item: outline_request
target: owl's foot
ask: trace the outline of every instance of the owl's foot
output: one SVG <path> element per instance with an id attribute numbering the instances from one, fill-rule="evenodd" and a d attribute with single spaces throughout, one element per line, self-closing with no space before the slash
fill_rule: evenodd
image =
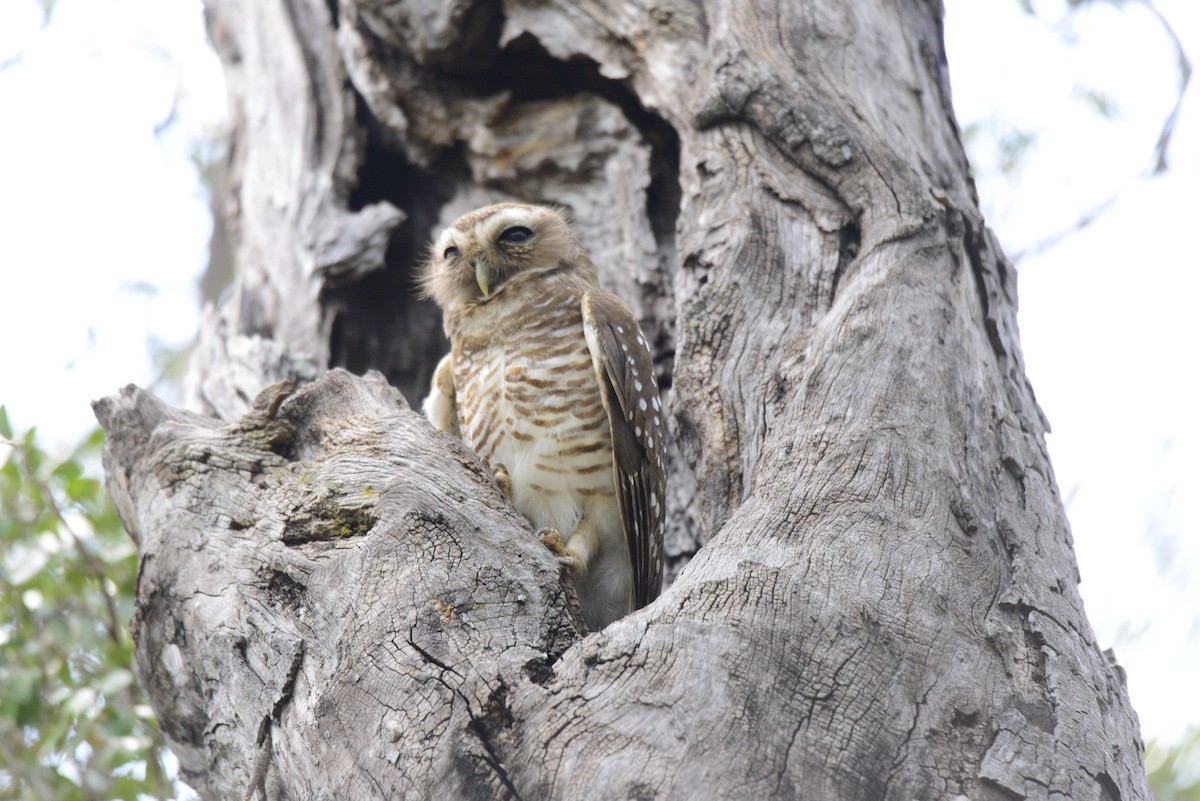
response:
<path id="1" fill-rule="evenodd" d="M 556 557 L 561 568 L 573 575 L 581 572 L 582 565 L 576 556 L 569 553 L 566 547 L 565 542 L 560 532 L 556 528 L 546 528 L 538 529 L 537 534 L 539 539 Z"/>
<path id="2" fill-rule="evenodd" d="M 547 527 L 539 529 L 536 533 L 539 539 L 556 557 L 563 558 L 567 556 L 565 542 L 561 534 L 557 529 Z"/>
<path id="3" fill-rule="evenodd" d="M 504 465 L 499 463 L 493 465 L 485 458 L 482 460 L 485 467 L 491 472 L 496 483 L 506 498 L 511 502 L 513 498 L 513 483 L 510 475 L 507 469 Z"/>

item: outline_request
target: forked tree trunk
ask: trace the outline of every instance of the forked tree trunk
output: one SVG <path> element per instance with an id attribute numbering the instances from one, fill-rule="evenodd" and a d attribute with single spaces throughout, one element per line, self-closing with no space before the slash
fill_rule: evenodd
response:
<path id="1" fill-rule="evenodd" d="M 139 671 L 188 779 L 207 799 L 232 799 L 250 787 L 283 798 L 760 799 L 1148 799 L 1138 729 L 1119 666 L 1098 648 L 1080 601 L 1070 534 L 1044 446 L 1045 425 L 1024 374 L 1015 323 L 1015 274 L 981 220 L 951 108 L 937 1 L 539 0 L 535 1 L 209 0 L 210 29 L 227 69 L 235 121 L 230 203 L 240 278 L 232 298 L 208 316 L 193 372 L 193 397 L 213 417 L 175 411 L 135 388 L 99 402 L 111 491 L 143 554 L 134 627 Z M 607 285 L 631 303 L 652 340 L 675 431 L 668 541 L 674 582 L 651 607 L 586 637 L 554 564 L 468 452 L 410 412 L 445 344 L 436 310 L 414 298 L 412 272 L 436 226 L 475 206 L 505 198 L 557 203 L 569 210 Z"/>

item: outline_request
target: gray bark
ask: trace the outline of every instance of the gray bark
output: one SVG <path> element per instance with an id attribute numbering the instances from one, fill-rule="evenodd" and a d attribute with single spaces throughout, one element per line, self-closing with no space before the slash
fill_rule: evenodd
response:
<path id="1" fill-rule="evenodd" d="M 1024 374 L 1016 326 L 1015 274 L 981 219 L 953 118 L 937 2 L 805 2 L 434 2 L 209 0 L 209 22 L 229 75 L 236 127 L 230 201 L 240 279 L 230 301 L 209 313 L 193 375 L 193 400 L 212 417 L 174 411 L 135 388 L 99 403 L 111 492 L 143 555 L 134 629 L 139 672 L 189 780 L 208 798 L 228 798 L 254 784 L 285 798 L 487 798 L 1148 799 L 1138 728 L 1118 665 L 1098 648 L 1081 603 L 1070 534 L 1044 444 L 1045 424 Z M 472 456 L 410 412 L 443 348 L 436 311 L 412 297 L 412 273 L 434 228 L 470 208 L 503 198 L 560 203 L 571 213 L 607 284 L 639 314 L 656 351 L 675 431 L 668 544 L 678 576 L 654 605 L 585 637 L 566 581 Z M 286 377 L 305 386 L 277 385 L 249 404 L 261 386 Z"/>

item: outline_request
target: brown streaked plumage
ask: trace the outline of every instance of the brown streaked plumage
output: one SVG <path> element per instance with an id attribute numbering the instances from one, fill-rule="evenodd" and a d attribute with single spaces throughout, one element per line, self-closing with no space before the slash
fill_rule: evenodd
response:
<path id="1" fill-rule="evenodd" d="M 501 203 L 465 215 L 439 235 L 422 279 L 425 292 L 441 306 L 452 351 L 438 366 L 424 411 L 436 427 L 455 434 L 496 468 L 503 467 L 515 507 L 543 532 L 543 539 L 560 545 L 562 558 L 574 569 L 577 593 L 587 622 L 595 630 L 655 599 L 661 588 L 665 477 L 665 426 L 648 345 L 628 307 L 616 296 L 600 288 L 594 266 L 563 218 L 549 208 Z"/>

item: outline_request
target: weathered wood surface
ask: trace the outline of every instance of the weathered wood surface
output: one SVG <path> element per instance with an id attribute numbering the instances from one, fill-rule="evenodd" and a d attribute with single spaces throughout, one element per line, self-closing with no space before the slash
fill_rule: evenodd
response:
<path id="1" fill-rule="evenodd" d="M 240 286 L 207 326 L 195 395 L 231 423 L 183 416 L 137 392 L 103 402 L 111 485 L 125 521 L 140 535 L 144 564 L 137 620 L 140 670 L 191 779 L 213 799 L 248 783 L 259 721 L 274 713 L 272 780 L 291 797 L 742 799 L 1148 798 L 1137 726 L 1118 666 L 1098 648 L 1082 608 L 1070 535 L 1044 444 L 1045 425 L 1024 375 L 1015 320 L 1015 274 L 981 220 L 953 120 L 937 2 L 507 2 L 284 1 L 271 5 L 209 0 L 210 27 L 228 69 L 238 126 L 233 180 Z M 233 423 L 262 384 L 329 365 L 378 369 L 414 400 L 443 347 L 435 314 L 411 297 L 411 274 L 434 227 L 475 205 L 505 197 L 562 203 L 572 214 L 607 283 L 639 312 L 655 347 L 677 434 L 668 547 L 684 568 L 657 603 L 601 632 L 577 640 L 552 567 L 471 459 L 415 419 L 379 381 L 334 374 L 284 400 L 272 424 L 261 410 Z M 286 488 L 299 470 L 344 506 L 368 483 L 380 493 L 362 527 L 334 539 Z M 273 424 L 289 430 L 287 450 L 277 454 Z M 291 702 L 280 702 L 292 666 L 297 670 Z"/>
<path id="2" fill-rule="evenodd" d="M 452 798 L 497 781 L 490 731 L 505 724 L 507 687 L 520 681 L 543 680 L 562 651 L 577 638 L 578 616 L 558 579 L 556 562 L 502 496 L 487 472 L 459 443 L 430 429 L 378 375 L 360 379 L 338 370 L 294 393 L 283 384 L 265 390 L 253 412 L 229 425 L 169 408 L 147 392 L 133 387 L 96 405 L 105 428 L 121 431 L 127 448 L 111 446 L 106 458 L 111 490 L 143 553 L 133 631 L 137 643 L 138 671 L 190 782 L 208 798 L 238 798 L 249 787 L 260 722 L 272 716 L 273 776 L 290 798 L 430 798 L 430 778 Z"/>

